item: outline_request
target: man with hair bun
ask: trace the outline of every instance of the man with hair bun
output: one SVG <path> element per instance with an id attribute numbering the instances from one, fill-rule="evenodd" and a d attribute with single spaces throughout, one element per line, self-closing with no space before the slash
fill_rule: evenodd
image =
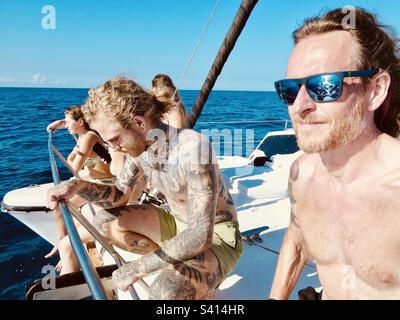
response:
<path id="1" fill-rule="evenodd" d="M 161 122 L 162 116 L 172 108 L 173 101 L 164 96 L 160 97 L 150 94 L 134 81 L 126 78 L 118 78 L 107 81 L 97 88 L 91 89 L 84 108 L 85 118 L 91 127 L 97 131 L 109 147 L 127 153 L 124 169 L 120 172 L 115 186 L 101 185 L 77 179 L 71 180 L 51 189 L 48 196 L 49 208 L 54 208 L 61 199 L 67 199 L 76 194 L 102 207 L 94 219 L 94 225 L 117 246 L 143 255 L 140 259 L 130 262 L 113 273 L 115 284 L 122 290 L 127 290 L 129 285 L 150 274 L 160 271 L 150 288 L 149 299 L 203 299 L 212 298 L 218 285 L 235 266 L 242 252 L 242 243 L 237 220 L 237 213 L 232 199 L 221 175 L 211 144 L 204 135 L 189 129 L 177 129 Z M 147 182 L 165 195 L 171 212 L 153 205 L 126 205 L 132 189 L 140 181 Z"/>
<path id="2" fill-rule="evenodd" d="M 294 47 L 288 62 L 285 79 L 276 82 L 275 87 L 282 101 L 287 104 L 299 146 L 306 152 L 293 163 L 290 173 L 288 191 L 291 201 L 291 220 L 283 242 L 270 295 L 270 299 L 288 299 L 308 259 L 315 261 L 323 290 L 321 295 L 314 292 L 312 299 L 400 299 L 400 141 L 395 138 L 399 136 L 400 76 L 399 44 L 393 32 L 378 22 L 376 16 L 360 8 L 355 8 L 355 29 L 342 25 L 346 14 L 339 8 L 305 21 L 303 25 L 293 33 Z"/>

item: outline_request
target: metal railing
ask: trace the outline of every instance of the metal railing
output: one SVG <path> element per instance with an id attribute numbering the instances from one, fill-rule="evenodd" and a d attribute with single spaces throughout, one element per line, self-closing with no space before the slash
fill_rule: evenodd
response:
<path id="1" fill-rule="evenodd" d="M 78 209 L 73 206 L 70 201 L 66 201 L 68 208 L 66 208 L 68 215 L 71 216 L 71 215 L 92 235 L 95 240 L 99 242 L 102 247 L 110 254 L 116 263 L 117 266 L 120 267 L 127 263 L 117 252 L 114 248 L 102 234 L 80 213 Z M 57 167 L 55 163 L 53 151 L 63 163 L 76 178 L 79 178 L 79 174 L 71 167 L 59 151 L 51 142 L 51 132 L 49 138 L 49 149 L 51 161 L 54 165 L 54 170 L 56 173 L 59 182 L 60 181 Z M 133 300 L 140 300 L 140 299 L 132 284 L 128 288 L 130 294 Z M 138 280 L 138 282 L 148 293 L 149 290 L 149 285 L 142 279 Z M 94 208 L 90 202 L 87 203 L 92 214 L 94 217 L 95 213 Z M 78 261 L 82 269 L 81 262 L 78 258 Z M 53 171 L 53 165 L 52 167 L 52 173 Z M 54 172 L 53 174 L 53 180 L 54 178 Z M 69 209 L 71 213 L 67 210 Z M 90 290 L 93 292 L 89 286 Z"/>
<path id="2" fill-rule="evenodd" d="M 94 299 L 97 300 L 107 300 L 107 295 L 99 277 L 92 264 L 84 247 L 83 246 L 71 215 L 64 200 L 60 200 L 59 206 L 69 238 L 77 259 L 82 270 L 83 275 Z M 52 139 L 52 133 L 49 132 L 48 146 L 52 175 L 55 186 L 59 185 L 61 181 L 54 154 Z"/>
<path id="3" fill-rule="evenodd" d="M 256 123 L 285 123 L 285 127 L 284 130 L 286 130 L 288 125 L 291 121 L 286 119 L 267 120 L 263 120 L 262 119 L 258 120 L 249 120 L 229 121 L 199 121 L 195 124 L 237 124 Z"/>

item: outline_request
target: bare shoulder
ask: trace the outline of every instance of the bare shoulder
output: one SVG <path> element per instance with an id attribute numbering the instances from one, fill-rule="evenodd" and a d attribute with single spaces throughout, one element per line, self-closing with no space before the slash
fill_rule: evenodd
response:
<path id="1" fill-rule="evenodd" d="M 88 131 L 87 133 L 83 135 L 82 139 L 85 139 L 87 141 L 95 142 L 99 141 L 99 137 L 98 136 L 95 132 L 91 131 Z"/>
<path id="2" fill-rule="evenodd" d="M 400 140 L 392 137 L 386 134 L 382 134 L 382 143 L 381 148 L 382 152 L 380 152 L 380 159 L 382 160 L 389 170 L 392 169 L 400 168 Z"/>
<path id="3" fill-rule="evenodd" d="M 87 133 L 81 136 L 80 137 L 78 141 L 79 141 L 79 149 L 84 151 L 85 152 L 89 152 L 94 145 L 95 145 L 98 140 L 97 136 L 95 135 L 93 135 L 89 132 L 87 132 Z"/>
<path id="4" fill-rule="evenodd" d="M 305 191 L 314 173 L 315 168 L 317 163 L 318 156 L 315 154 L 301 154 L 292 164 L 290 169 L 290 173 L 288 181 L 288 194 L 290 201 L 291 205 L 290 220 L 290 226 L 289 228 L 291 236 L 298 242 L 302 242 L 301 228 L 300 217 L 307 213 L 307 211 L 298 209 L 298 203 L 302 201 L 307 191 Z"/>
<path id="5" fill-rule="evenodd" d="M 179 141 L 179 145 L 189 145 L 192 143 L 190 142 L 200 141 L 201 137 L 203 136 L 205 136 L 200 133 L 194 130 L 190 129 L 182 129 L 179 133 L 179 138 L 178 136 Z"/>
<path id="6" fill-rule="evenodd" d="M 181 166 L 186 166 L 189 164 L 196 167 L 201 166 L 205 166 L 217 164 L 217 162 L 214 151 L 211 144 L 206 136 L 193 130 L 189 129 L 183 129 L 180 133 L 178 139 L 178 144 L 179 152 L 178 156 Z"/>
<path id="7" fill-rule="evenodd" d="M 374 186 L 381 192 L 383 192 L 390 196 L 396 197 L 397 201 L 400 205 L 400 197 L 398 197 L 400 190 L 400 140 L 394 138 L 383 133 L 381 146 L 379 154 L 379 159 L 380 161 L 376 164 L 380 167 L 376 169 L 375 180 Z"/>
<path id="8" fill-rule="evenodd" d="M 83 134 L 80 138 L 80 140 L 84 142 L 92 141 L 96 141 L 98 140 L 98 136 L 93 132 L 89 131 L 87 133 Z"/>
<path id="9" fill-rule="evenodd" d="M 180 153 L 198 149 L 205 147 L 209 148 L 211 144 L 206 136 L 202 134 L 191 129 L 184 129 L 180 131 L 178 138 L 178 144 L 180 152 Z"/>
<path id="10" fill-rule="evenodd" d="M 295 184 L 305 184 L 314 173 L 316 168 L 320 162 L 320 157 L 316 154 L 310 154 L 304 153 L 297 158 L 292 164 L 290 170 L 289 181 Z"/>

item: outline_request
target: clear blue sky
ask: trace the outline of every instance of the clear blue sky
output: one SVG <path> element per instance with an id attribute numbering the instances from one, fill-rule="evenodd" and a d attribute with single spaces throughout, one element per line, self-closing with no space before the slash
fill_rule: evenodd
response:
<path id="1" fill-rule="evenodd" d="M 93 87 L 114 76 L 123 74 L 135 78 L 147 88 L 153 76 L 158 73 L 167 73 L 177 82 L 215 4 L 215 0 L 51 0 L 44 1 L 31 0 L 0 1 L 1 48 L 0 53 L 0 86 L 67 87 Z M 215 87 L 222 90 L 272 90 L 274 80 L 283 77 L 287 58 L 292 47 L 291 33 L 305 18 L 316 14 L 324 9 L 352 5 L 361 6 L 377 13 L 382 21 L 400 31 L 400 1 L 394 0 L 346 1 L 330 0 L 328 5 L 322 4 L 328 1 L 314 0 L 293 1 L 259 0 Z M 221 0 L 215 16 L 182 85 L 181 89 L 199 89 L 239 6 L 241 0 Z M 42 29 L 42 20 L 45 15 L 41 13 L 43 5 L 53 5 L 56 10 L 56 30 L 46 30 Z"/>

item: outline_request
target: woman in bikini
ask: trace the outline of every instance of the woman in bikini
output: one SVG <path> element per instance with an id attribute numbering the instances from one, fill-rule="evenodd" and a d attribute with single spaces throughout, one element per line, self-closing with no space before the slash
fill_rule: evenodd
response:
<path id="1" fill-rule="evenodd" d="M 80 106 L 73 106 L 65 109 L 65 119 L 55 121 L 48 125 L 47 131 L 56 130 L 65 127 L 76 140 L 76 144 L 67 159 L 68 163 L 75 172 L 78 172 L 81 178 L 97 182 L 108 183 L 114 183 L 115 178 L 110 171 L 110 164 L 112 159 L 107 149 L 102 145 L 100 136 L 95 131 L 91 130 L 85 120 Z M 59 238 L 58 243 L 49 254 L 44 257 L 48 258 L 52 256 L 58 251 L 60 255 L 60 261 L 55 269 L 63 274 L 80 270 L 79 266 L 73 253 L 59 209 L 57 208 L 55 213 L 59 234 Z M 87 201 L 75 195 L 70 201 L 77 208 L 81 208 Z M 84 242 L 90 241 L 91 237 L 89 233 L 84 231 L 82 227 L 78 226 L 78 231 Z M 93 218 L 90 212 L 81 212 L 90 222 Z M 75 135 L 79 136 L 76 139 Z"/>
<path id="2" fill-rule="evenodd" d="M 111 157 L 108 151 L 101 143 L 101 138 L 95 131 L 91 130 L 85 120 L 80 106 L 71 106 L 64 111 L 65 119 L 55 121 L 48 125 L 47 131 L 63 128 L 68 129 L 69 133 L 73 136 L 77 143 L 68 157 L 67 161 L 72 168 L 77 172 L 80 171 L 79 173 L 82 178 L 101 180 L 113 178 L 113 176 L 110 171 L 110 167 Z M 74 136 L 78 134 L 78 139 Z"/>

